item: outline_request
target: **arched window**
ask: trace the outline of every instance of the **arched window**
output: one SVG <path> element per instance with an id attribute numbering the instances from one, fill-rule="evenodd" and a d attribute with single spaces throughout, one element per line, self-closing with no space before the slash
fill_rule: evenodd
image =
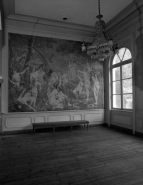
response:
<path id="1" fill-rule="evenodd" d="M 126 48 L 121 48 L 117 54 L 115 54 L 111 68 L 112 74 L 111 72 L 112 84 L 112 108 L 119 109 L 132 109 L 133 107 L 133 97 L 132 78 L 132 56 L 130 50 Z"/>

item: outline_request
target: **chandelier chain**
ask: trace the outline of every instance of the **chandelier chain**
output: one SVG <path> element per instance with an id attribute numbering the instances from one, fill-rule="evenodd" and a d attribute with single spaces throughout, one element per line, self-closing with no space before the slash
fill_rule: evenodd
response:
<path id="1" fill-rule="evenodd" d="M 107 57 L 112 56 L 116 53 L 118 52 L 118 45 L 113 43 L 113 40 L 110 38 L 107 39 L 106 35 L 105 34 L 105 22 L 102 20 L 100 19 L 104 16 L 100 14 L 100 0 L 97 1 L 97 2 L 99 13 L 99 15 L 95 16 L 99 19 L 95 24 L 95 32 L 96 34 L 94 39 L 91 45 L 85 45 L 85 44 L 83 41 L 82 47 L 82 51 L 86 51 L 89 56 L 90 54 L 91 58 L 96 59 L 100 61 L 104 61 Z"/>
<path id="2" fill-rule="evenodd" d="M 98 0 L 98 4 L 99 10 L 99 16 L 100 14 L 100 0 Z"/>

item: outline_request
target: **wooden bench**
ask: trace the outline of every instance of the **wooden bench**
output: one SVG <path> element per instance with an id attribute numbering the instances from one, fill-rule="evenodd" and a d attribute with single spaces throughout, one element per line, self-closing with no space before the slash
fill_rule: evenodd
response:
<path id="1" fill-rule="evenodd" d="M 36 129 L 47 128 L 51 127 L 53 128 L 53 132 L 55 132 L 55 127 L 61 127 L 70 126 L 72 131 L 72 126 L 82 125 L 80 124 L 84 125 L 84 130 L 85 128 L 85 124 L 87 127 L 87 131 L 88 129 L 88 127 L 89 121 L 85 120 L 78 120 L 76 121 L 64 121 L 50 122 L 43 122 L 33 123 L 33 133 L 34 131 L 34 134 Z"/>

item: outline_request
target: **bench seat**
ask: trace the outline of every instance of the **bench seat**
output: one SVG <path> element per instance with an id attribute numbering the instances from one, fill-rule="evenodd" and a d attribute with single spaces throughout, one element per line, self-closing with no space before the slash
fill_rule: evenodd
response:
<path id="1" fill-rule="evenodd" d="M 55 127 L 61 127 L 70 126 L 72 131 L 72 126 L 75 126 L 83 124 L 85 129 L 85 125 L 87 125 L 87 129 L 88 131 L 88 127 L 89 121 L 85 120 L 75 120 L 73 121 L 64 121 L 50 122 L 43 122 L 33 123 L 33 131 L 35 134 L 35 130 L 41 128 L 46 128 L 53 127 L 53 132 L 55 131 Z"/>

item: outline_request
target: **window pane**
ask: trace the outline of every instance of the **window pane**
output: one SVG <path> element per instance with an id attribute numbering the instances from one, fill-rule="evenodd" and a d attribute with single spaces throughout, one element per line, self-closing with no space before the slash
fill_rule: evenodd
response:
<path id="1" fill-rule="evenodd" d="M 131 78 L 132 76 L 132 63 L 124 65 L 122 67 L 122 77 L 123 79 L 127 78 Z"/>
<path id="2" fill-rule="evenodd" d="M 130 109 L 134 108 L 133 107 L 133 101 L 132 94 L 127 94 L 129 95 L 123 95 L 123 108 Z"/>
<path id="3" fill-rule="evenodd" d="M 119 51 L 117 55 L 118 55 L 122 62 L 122 60 L 126 51 L 126 48 L 122 48 L 120 49 L 119 50 Z"/>
<path id="4" fill-rule="evenodd" d="M 128 93 L 132 93 L 132 79 L 125 79 L 127 80 L 123 80 L 123 94 Z"/>
<path id="5" fill-rule="evenodd" d="M 124 61 L 128 60 L 132 58 L 130 50 L 126 48 L 125 54 L 124 55 L 122 61 Z"/>
<path id="6" fill-rule="evenodd" d="M 121 62 L 121 61 L 118 55 L 116 54 L 113 60 L 113 65 Z"/>
<path id="7" fill-rule="evenodd" d="M 113 108 L 121 108 L 121 95 L 113 95 Z"/>
<path id="8" fill-rule="evenodd" d="M 113 60 L 113 65 L 122 62 L 120 61 L 125 61 L 131 59 L 132 58 L 130 50 L 126 48 L 122 48 L 120 49 L 119 50 L 117 54 L 116 54 Z"/>
<path id="9" fill-rule="evenodd" d="M 117 82 L 113 82 L 113 94 L 121 94 L 121 92 L 120 81 L 115 81 Z"/>
<path id="10" fill-rule="evenodd" d="M 113 80 L 113 81 L 120 80 L 120 67 L 116 67 L 118 68 L 113 68 L 112 73 L 113 78 L 112 76 Z"/>

